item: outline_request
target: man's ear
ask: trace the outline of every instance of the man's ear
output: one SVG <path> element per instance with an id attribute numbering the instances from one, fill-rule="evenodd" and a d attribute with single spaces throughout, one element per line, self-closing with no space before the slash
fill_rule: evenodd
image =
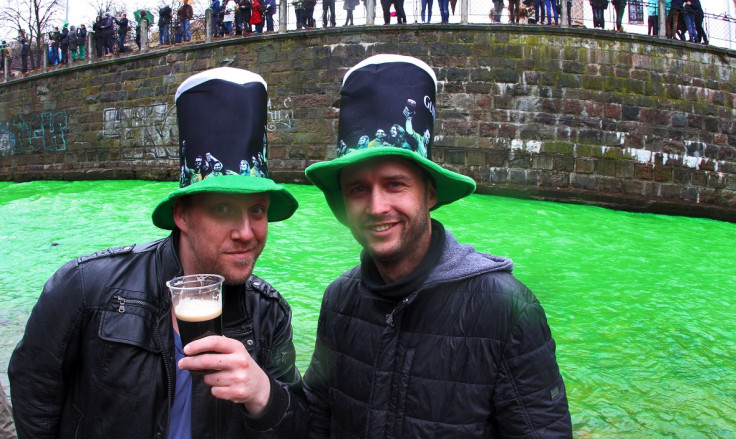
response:
<path id="1" fill-rule="evenodd" d="M 180 198 L 174 201 L 173 212 L 173 219 L 176 225 L 179 230 L 186 231 L 187 224 L 186 205 Z"/>
<path id="2" fill-rule="evenodd" d="M 427 191 L 428 207 L 430 210 L 436 205 L 437 201 L 437 197 L 436 190 L 433 183 L 432 185 L 431 181 L 427 186 Z"/>

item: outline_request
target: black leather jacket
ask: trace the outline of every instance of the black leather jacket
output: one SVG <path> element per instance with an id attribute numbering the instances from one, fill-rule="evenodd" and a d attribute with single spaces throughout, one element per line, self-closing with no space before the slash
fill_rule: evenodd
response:
<path id="1" fill-rule="evenodd" d="M 176 379 L 169 293 L 164 283 L 182 272 L 175 248 L 176 236 L 144 245 L 115 248 L 79 258 L 65 265 L 48 281 L 29 319 L 24 336 L 11 357 L 9 373 L 16 426 L 19 438 L 166 438 Z M 201 376 L 192 376 L 192 438 L 295 437 L 306 428 L 297 423 L 292 411 L 303 403 L 291 393 L 301 391 L 301 377 L 294 364 L 290 308 L 276 290 L 253 275 L 244 286 L 225 291 L 223 322 L 225 335 L 242 341 L 251 355 L 272 379 L 272 400 L 264 415 L 256 419 L 248 416 L 242 405 L 214 399 Z"/>

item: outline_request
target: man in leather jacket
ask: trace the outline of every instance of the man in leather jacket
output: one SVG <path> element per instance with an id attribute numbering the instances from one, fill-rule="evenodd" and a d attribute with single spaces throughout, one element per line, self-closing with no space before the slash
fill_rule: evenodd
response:
<path id="1" fill-rule="evenodd" d="M 459 244 L 440 222 L 430 218 L 430 210 L 466 197 L 476 189 L 474 180 L 443 168 L 430 161 L 437 78 L 431 68 L 418 59 L 396 55 L 375 55 L 350 69 L 343 80 L 337 141 L 348 145 L 336 159 L 310 165 L 305 176 L 322 190 L 335 217 L 349 228 L 363 248 L 360 265 L 346 272 L 326 288 L 322 303 L 314 353 L 304 377 L 304 388 L 311 412 L 310 438 L 358 438 L 571 438 L 572 431 L 564 384 L 556 362 L 554 342 L 543 309 L 531 291 L 511 275 L 512 263 L 509 259 L 477 252 L 471 246 Z M 411 117 L 414 131 L 431 133 L 425 150 L 386 146 L 355 148 L 360 137 L 381 127 L 400 123 Z"/>
<path id="2" fill-rule="evenodd" d="M 301 393 L 301 377 L 296 367 L 289 305 L 271 285 L 251 273 L 265 244 L 268 222 L 288 219 L 298 207 L 295 199 L 286 189 L 267 178 L 243 177 L 235 173 L 184 184 L 157 205 L 152 216 L 155 226 L 173 231 L 169 237 L 146 244 L 114 248 L 78 258 L 62 267 L 47 283 L 27 323 L 25 334 L 12 355 L 9 372 L 18 438 L 204 438 L 299 437 L 309 419 L 293 416 L 295 411 L 306 412 L 303 400 L 292 395 Z M 230 169 L 237 169 L 241 159 L 265 150 L 266 84 L 258 74 L 228 67 L 204 71 L 185 80 L 175 95 L 181 149 L 180 160 L 193 166 L 195 157 L 211 151 Z M 166 282 L 178 275 L 213 273 L 224 276 L 222 322 L 225 336 L 210 336 L 181 346 Z M 215 123 L 230 129 L 207 129 Z"/>

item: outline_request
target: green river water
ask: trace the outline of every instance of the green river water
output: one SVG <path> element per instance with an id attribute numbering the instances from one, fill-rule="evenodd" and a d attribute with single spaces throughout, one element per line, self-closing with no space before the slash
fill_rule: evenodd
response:
<path id="1" fill-rule="evenodd" d="M 557 345 L 558 360 L 567 388 L 576 438 L 736 438 L 736 224 L 700 219 L 614 211 L 593 207 L 474 195 L 432 213 L 462 242 L 472 244 L 479 250 L 513 258 L 515 275 L 533 290 L 544 307 Z M 7 365 L 12 350 L 22 335 L 25 322 L 46 280 L 64 263 L 80 255 L 113 246 L 147 242 L 167 235 L 151 224 L 150 213 L 157 202 L 173 189 L 175 184 L 141 181 L 41 182 L 0 184 L 0 380 L 7 392 Z M 270 224 L 268 244 L 254 271 L 278 288 L 292 306 L 298 365 L 303 373 L 311 357 L 322 291 L 329 282 L 358 261 L 359 248 L 346 229 L 333 218 L 320 192 L 312 186 L 288 185 L 301 207 L 289 221 Z"/>

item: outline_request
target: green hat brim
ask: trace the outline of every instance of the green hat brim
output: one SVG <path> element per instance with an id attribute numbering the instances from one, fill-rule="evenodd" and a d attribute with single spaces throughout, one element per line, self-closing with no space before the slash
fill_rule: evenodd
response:
<path id="1" fill-rule="evenodd" d="M 475 191 L 476 185 L 473 179 L 464 175 L 445 169 L 433 162 L 420 156 L 416 153 L 409 150 L 392 147 L 375 147 L 356 150 L 338 158 L 313 164 L 305 170 L 306 177 L 324 193 L 326 200 L 334 215 L 341 223 L 346 224 L 345 207 L 339 183 L 339 172 L 344 167 L 379 157 L 402 157 L 411 161 L 416 164 L 433 178 L 437 197 L 437 202 L 432 210 L 458 200 L 471 194 Z"/>
<path id="2" fill-rule="evenodd" d="M 152 214 L 152 219 L 155 226 L 163 229 L 172 230 L 176 227 L 173 217 L 173 207 L 176 199 L 188 195 L 203 193 L 254 194 L 268 192 L 270 196 L 270 201 L 267 215 L 269 222 L 273 222 L 285 220 L 292 216 L 298 207 L 298 203 L 291 193 L 284 187 L 267 178 L 251 177 L 246 177 L 238 175 L 222 175 L 224 176 L 210 177 L 185 187 L 175 190 L 156 206 Z"/>

